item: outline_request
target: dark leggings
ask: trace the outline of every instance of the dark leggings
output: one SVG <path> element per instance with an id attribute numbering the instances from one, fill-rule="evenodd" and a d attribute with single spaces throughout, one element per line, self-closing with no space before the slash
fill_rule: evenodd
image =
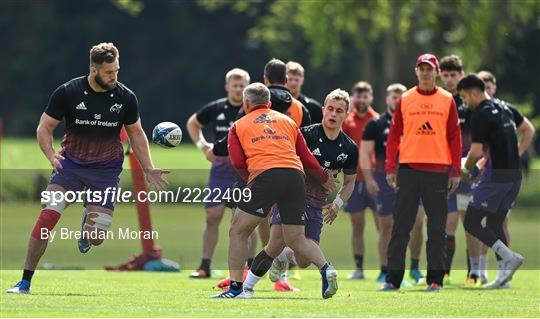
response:
<path id="1" fill-rule="evenodd" d="M 507 246 L 507 240 L 503 230 L 503 223 L 509 211 L 499 211 L 495 213 L 491 213 L 469 205 L 466 212 L 464 222 L 463 222 L 465 230 L 472 235 L 477 238 L 487 246 L 492 247 L 497 240 L 501 240 Z M 482 227 L 482 219 L 486 216 L 486 227 Z M 497 259 L 500 260 L 500 256 L 497 255 Z"/>

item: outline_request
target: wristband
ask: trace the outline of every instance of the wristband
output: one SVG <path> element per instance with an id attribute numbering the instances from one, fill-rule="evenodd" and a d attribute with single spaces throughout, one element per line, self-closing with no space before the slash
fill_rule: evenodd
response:
<path id="1" fill-rule="evenodd" d="M 197 148 L 199 148 L 201 151 L 205 146 L 205 145 L 200 139 L 196 144 Z"/>
<path id="2" fill-rule="evenodd" d="M 335 204 L 338 208 L 339 209 L 343 206 L 344 202 L 340 196 L 338 195 L 337 195 L 333 202 L 333 204 Z"/>

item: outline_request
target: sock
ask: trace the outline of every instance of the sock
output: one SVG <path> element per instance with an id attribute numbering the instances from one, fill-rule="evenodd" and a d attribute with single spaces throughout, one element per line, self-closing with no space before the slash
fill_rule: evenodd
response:
<path id="1" fill-rule="evenodd" d="M 255 257 L 250 269 L 256 276 L 261 277 L 265 274 L 267 273 L 271 266 L 273 261 L 273 258 L 268 255 L 265 251 L 264 249 Z"/>
<path id="2" fill-rule="evenodd" d="M 447 252 L 446 269 L 445 273 L 450 274 L 451 267 L 453 258 L 455 251 L 455 236 L 451 235 L 447 235 Z"/>
<path id="3" fill-rule="evenodd" d="M 243 288 L 243 283 L 240 281 L 231 281 L 230 288 L 230 290 L 237 291 L 241 291 Z"/>
<path id="4" fill-rule="evenodd" d="M 509 259 L 513 257 L 513 253 L 501 240 L 497 240 L 491 248 L 495 251 L 496 254 L 500 256 L 503 260 L 505 259 Z"/>
<path id="5" fill-rule="evenodd" d="M 28 280 L 26 281 L 31 282 L 32 278 L 33 275 L 35 271 L 31 271 L 31 270 L 24 269 L 23 272 L 22 280 Z"/>
<path id="6" fill-rule="evenodd" d="M 385 265 L 381 265 L 380 271 L 382 272 L 380 273 L 387 274 L 387 266 Z"/>
<path id="7" fill-rule="evenodd" d="M 496 279 L 499 280 L 503 276 L 505 271 L 504 267 L 503 262 L 502 260 L 498 260 L 498 271 Z"/>
<path id="8" fill-rule="evenodd" d="M 323 273 L 328 269 L 329 265 L 328 263 L 325 263 L 325 265 L 322 265 L 324 266 L 320 268 L 321 275 Z"/>
<path id="9" fill-rule="evenodd" d="M 256 276 L 250 269 L 246 278 L 243 285 L 244 289 L 249 290 L 253 290 L 255 285 L 260 281 L 262 277 Z"/>
<path id="10" fill-rule="evenodd" d="M 363 255 L 359 254 L 354 254 L 354 258 L 356 267 L 356 269 L 363 269 Z"/>
<path id="11" fill-rule="evenodd" d="M 204 271 L 208 274 L 210 274 L 210 271 L 211 259 L 207 259 L 203 258 L 199 267 L 199 269 L 205 270 Z"/>
<path id="12" fill-rule="evenodd" d="M 467 267 L 467 274 L 470 274 L 471 272 L 471 263 L 470 258 L 469 251 L 470 250 L 466 249 L 466 253 Z"/>
<path id="13" fill-rule="evenodd" d="M 411 267 L 410 265 L 411 270 L 415 269 L 419 269 L 419 259 L 417 259 L 411 258 Z"/>
<path id="14" fill-rule="evenodd" d="M 469 256 L 470 269 L 469 273 L 468 271 L 469 276 L 475 275 L 476 276 L 480 276 L 480 256 L 475 257 Z"/>
<path id="15" fill-rule="evenodd" d="M 254 258 L 248 258 L 247 261 L 247 268 L 251 268 L 251 266 L 253 262 Z"/>
<path id="16" fill-rule="evenodd" d="M 488 260 L 488 256 L 487 254 L 483 254 L 478 257 L 480 257 L 479 262 L 479 266 L 480 274 L 485 276 L 486 278 L 487 276 Z"/>
<path id="17" fill-rule="evenodd" d="M 285 247 L 280 255 L 282 255 L 282 253 L 291 264 L 297 265 L 296 258 L 294 252 L 291 248 L 287 247 Z"/>

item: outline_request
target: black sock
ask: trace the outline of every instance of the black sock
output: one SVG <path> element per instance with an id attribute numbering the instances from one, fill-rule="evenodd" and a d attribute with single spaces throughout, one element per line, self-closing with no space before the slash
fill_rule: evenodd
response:
<path id="1" fill-rule="evenodd" d="M 383 265 L 381 265 L 381 269 L 380 267 L 381 273 L 386 274 L 387 274 L 387 266 Z"/>
<path id="2" fill-rule="evenodd" d="M 259 277 L 263 276 L 267 273 L 271 266 L 273 261 L 273 258 L 268 255 L 265 251 L 264 248 L 254 259 L 250 268 L 251 272 L 255 275 Z"/>
<path id="3" fill-rule="evenodd" d="M 468 249 L 466 249 L 466 253 L 467 265 L 467 276 L 471 273 L 471 269 L 470 258 Z"/>
<path id="4" fill-rule="evenodd" d="M 24 269 L 23 272 L 22 280 L 26 280 L 30 282 L 31 282 L 32 278 L 33 275 L 35 271 L 31 271 L 31 270 Z"/>
<path id="5" fill-rule="evenodd" d="M 250 268 L 251 268 L 251 266 L 254 260 L 254 258 L 248 258 L 247 261 L 247 267 Z"/>
<path id="6" fill-rule="evenodd" d="M 419 259 L 417 259 L 411 258 L 411 267 L 410 265 L 411 270 L 415 269 L 419 269 Z"/>
<path id="7" fill-rule="evenodd" d="M 240 281 L 231 281 L 230 288 L 230 290 L 234 290 L 237 291 L 242 290 L 243 286 L 243 283 Z"/>
<path id="8" fill-rule="evenodd" d="M 322 266 L 324 267 L 321 267 L 320 272 L 322 273 L 326 271 L 328 269 L 329 265 L 328 263 L 324 263 L 326 264 Z"/>
<path id="9" fill-rule="evenodd" d="M 452 262 L 455 251 L 455 236 L 449 235 L 447 235 L 447 253 L 446 268 L 445 272 L 446 274 L 450 274 Z"/>
<path id="10" fill-rule="evenodd" d="M 354 254 L 354 258 L 356 267 L 356 269 L 363 269 L 363 255 L 359 254 Z"/>
<path id="11" fill-rule="evenodd" d="M 211 259 L 205 259 L 203 258 L 199 267 L 199 269 L 205 270 L 204 271 L 208 274 L 210 274 L 210 269 Z"/>

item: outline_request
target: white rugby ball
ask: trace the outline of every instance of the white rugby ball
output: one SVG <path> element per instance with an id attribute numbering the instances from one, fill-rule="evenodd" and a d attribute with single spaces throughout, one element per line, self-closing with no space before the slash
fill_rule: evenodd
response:
<path id="1" fill-rule="evenodd" d="M 174 123 L 170 122 L 160 122 L 153 130 L 152 135 L 152 139 L 154 143 L 165 148 L 170 148 L 175 147 L 179 145 L 182 139 L 182 131 L 179 126 Z"/>

